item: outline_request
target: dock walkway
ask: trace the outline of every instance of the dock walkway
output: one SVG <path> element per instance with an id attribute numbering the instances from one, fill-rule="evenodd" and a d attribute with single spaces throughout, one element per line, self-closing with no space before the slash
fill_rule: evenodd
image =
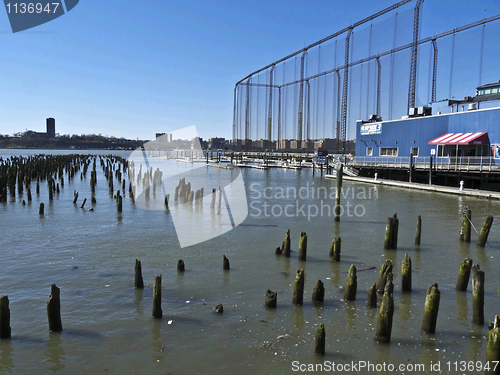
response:
<path id="1" fill-rule="evenodd" d="M 430 185 L 426 184 L 382 179 L 378 179 L 363 177 L 355 177 L 343 175 L 343 180 L 346 180 L 364 183 L 368 183 L 377 185 L 381 185 L 420 190 L 450 194 L 478 197 L 483 198 L 500 200 L 500 192 L 483 190 L 465 189 L 461 190 L 457 187 L 453 187 L 437 185 Z M 335 178 L 335 175 L 325 175 L 326 178 Z"/>

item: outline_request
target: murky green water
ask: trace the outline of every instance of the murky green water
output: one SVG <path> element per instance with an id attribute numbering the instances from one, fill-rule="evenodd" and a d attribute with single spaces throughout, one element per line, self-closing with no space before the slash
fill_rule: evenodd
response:
<path id="1" fill-rule="evenodd" d="M 490 320 L 500 312 L 500 221 L 494 221 L 486 249 L 475 248 L 477 234 L 473 233 L 473 244 L 462 244 L 458 242 L 461 214 L 464 206 L 470 206 L 474 225 L 479 230 L 486 215 L 500 216 L 500 202 L 353 183 L 344 180 L 344 216 L 339 224 L 334 224 L 330 191 L 336 181 L 312 176 L 312 170 L 241 170 L 247 189 L 249 215 L 242 225 L 218 237 L 193 246 L 180 249 L 171 215 L 165 210 L 145 210 L 137 207 L 127 195 L 123 203 L 123 213 L 119 215 L 99 167 L 96 203 L 93 213 L 72 205 L 74 189 L 90 201 L 89 175 L 82 182 L 79 177 L 69 183 L 49 204 L 46 183 L 42 184 L 40 197 L 33 193 L 33 203 L 22 206 L 19 195 L 0 205 L 0 249 L 1 255 L 0 292 L 10 298 L 12 340 L 0 340 L 0 372 L 18 374 L 52 373 L 65 374 L 107 373 L 112 374 L 291 374 L 302 364 L 323 364 L 331 361 L 343 365 L 365 361 L 374 364 L 424 364 L 428 373 L 431 365 L 441 364 L 441 373 L 454 373 L 460 361 L 485 361 L 486 327 L 473 326 L 471 285 L 466 293 L 456 293 L 455 286 L 460 260 L 470 256 L 485 272 L 485 320 Z M 394 260 L 395 310 L 391 344 L 383 345 L 374 341 L 378 310 L 366 308 L 367 289 L 375 282 L 381 265 L 388 258 Z M 441 295 L 436 335 L 421 334 L 426 288 L 434 282 L 438 283 Z M 64 330 L 61 334 L 48 333 L 46 305 L 52 283 L 61 288 L 61 311 Z M 400 221 L 398 250 L 383 251 L 385 221 L 396 212 Z M 413 293 L 401 294 L 400 264 L 406 252 L 413 260 Z M 357 302 L 342 302 L 343 288 L 351 263 L 358 268 Z M 162 273 L 163 320 L 151 318 L 153 278 Z M 303 307 L 292 305 L 293 282 L 297 268 L 305 269 L 305 293 Z M 326 356 L 314 356 L 314 337 L 320 322 L 326 327 Z M 291 228 L 293 257 L 285 258 L 273 254 Z M 310 299 L 317 279 L 325 282 L 325 304 L 315 306 Z M 331 262 L 328 255 L 331 242 L 336 235 L 342 238 L 341 263 Z M 142 260 L 145 290 L 133 289 L 135 258 Z M 301 230 L 308 235 L 307 262 L 297 261 L 298 241 Z M 275 311 L 264 309 L 264 299 L 267 288 L 278 292 L 278 306 Z M 413 246 L 417 215 L 422 215 L 422 244 L 418 250 Z M 224 254 L 230 259 L 231 271 L 223 272 L 221 259 Z M 175 268 L 179 258 L 185 260 L 186 272 L 180 275 Z M 172 170 L 191 168 L 190 164 L 171 161 Z M 225 306 L 221 316 L 212 311 L 219 302 Z M 45 216 L 38 216 L 38 204 L 45 201 Z M 390 373 L 386 371 L 368 372 L 365 368 L 358 373 Z M 209 210 L 210 200 L 206 199 L 203 210 Z M 0 156 L 10 155 L 11 151 L 3 150 Z M 468 370 L 458 373 L 476 373 Z"/>

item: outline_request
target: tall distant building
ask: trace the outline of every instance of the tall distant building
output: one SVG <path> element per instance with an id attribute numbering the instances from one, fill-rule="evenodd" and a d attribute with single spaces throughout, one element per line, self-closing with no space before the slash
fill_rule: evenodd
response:
<path id="1" fill-rule="evenodd" d="M 47 118 L 46 121 L 46 129 L 47 137 L 50 138 L 55 138 L 55 119 L 53 118 Z"/>

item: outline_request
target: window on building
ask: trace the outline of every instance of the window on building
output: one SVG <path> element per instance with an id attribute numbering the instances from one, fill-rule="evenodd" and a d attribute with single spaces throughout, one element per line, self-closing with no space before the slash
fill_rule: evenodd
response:
<path id="1" fill-rule="evenodd" d="M 411 154 L 416 157 L 420 156 L 419 155 L 419 147 L 411 147 Z"/>
<path id="2" fill-rule="evenodd" d="M 486 95 L 491 93 L 491 89 L 485 89 L 485 92 L 484 92 Z"/>
<path id="3" fill-rule="evenodd" d="M 484 90 L 483 89 L 478 91 L 478 95 L 484 95 Z"/>
<path id="4" fill-rule="evenodd" d="M 380 150 L 380 156 L 397 156 L 398 154 L 398 148 L 396 147 L 381 147 Z"/>
<path id="5" fill-rule="evenodd" d="M 373 156 L 373 147 L 367 147 L 366 150 L 366 156 Z"/>
<path id="6" fill-rule="evenodd" d="M 498 88 L 493 88 L 491 91 L 492 94 L 498 93 Z"/>

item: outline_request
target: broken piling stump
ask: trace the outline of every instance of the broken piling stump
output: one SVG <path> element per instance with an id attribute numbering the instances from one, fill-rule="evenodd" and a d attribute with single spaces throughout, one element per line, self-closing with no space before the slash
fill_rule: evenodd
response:
<path id="1" fill-rule="evenodd" d="M 336 262 L 340 261 L 341 245 L 341 238 L 339 237 L 335 237 L 332 242 L 330 250 L 330 256 L 333 257 L 333 261 L 337 261 Z"/>
<path id="2" fill-rule="evenodd" d="M 466 258 L 461 261 L 456 288 L 456 290 L 462 291 L 466 291 L 468 286 L 469 281 L 472 267 L 472 262 L 474 261 L 470 258 Z"/>
<path id="3" fill-rule="evenodd" d="M 162 317 L 161 300 L 161 283 L 162 275 L 156 275 L 154 279 L 153 296 L 153 307 L 152 316 L 155 318 L 161 319 Z"/>
<path id="4" fill-rule="evenodd" d="M 139 289 L 143 289 L 145 287 L 144 286 L 143 280 L 142 273 L 141 261 L 137 259 L 135 261 L 135 272 L 134 287 Z"/>
<path id="5" fill-rule="evenodd" d="M 307 249 L 307 235 L 305 232 L 301 232 L 299 242 L 299 260 L 304 261 L 306 261 Z"/>
<path id="6" fill-rule="evenodd" d="M 428 287 L 427 292 L 425 303 L 424 313 L 422 325 L 422 331 L 426 333 L 435 334 L 438 313 L 440 300 L 440 293 L 437 283 L 434 283 Z"/>
<path id="7" fill-rule="evenodd" d="M 485 374 L 500 374 L 499 364 L 495 368 L 495 364 L 500 361 L 500 319 L 498 315 L 496 315 L 493 323 L 493 327 L 489 329 L 487 334 L 486 357 L 486 361 L 489 366 L 489 370 L 485 370 Z"/>
<path id="8" fill-rule="evenodd" d="M 47 303 L 47 310 L 49 325 L 49 330 L 52 332 L 62 332 L 62 324 L 60 312 L 60 289 L 55 285 L 57 284 L 52 284 L 51 289 L 51 293 L 49 299 Z"/>
<path id="9" fill-rule="evenodd" d="M 230 264 L 228 259 L 224 254 L 223 257 L 223 269 L 226 270 L 230 270 Z"/>
<path id="10" fill-rule="evenodd" d="M 376 308 L 377 304 L 377 294 L 376 283 L 373 283 L 368 292 L 367 302 L 367 306 L 370 307 Z"/>
<path id="11" fill-rule="evenodd" d="M 491 228 L 493 220 L 493 216 L 488 216 L 483 224 L 476 246 L 477 247 L 484 247 L 486 243 L 488 238 L 489 232 Z"/>
<path id="12" fill-rule="evenodd" d="M 223 305 L 219 303 L 219 304 L 216 305 L 215 309 L 214 309 L 216 313 L 221 314 L 224 312 Z"/>
<path id="13" fill-rule="evenodd" d="M 315 354 L 322 355 L 326 354 L 325 353 L 325 330 L 324 325 L 325 324 L 321 323 L 318 328 L 316 333 L 315 346 Z"/>
<path id="14" fill-rule="evenodd" d="M 277 306 L 277 292 L 274 292 L 268 289 L 266 293 L 265 302 L 265 307 L 268 308 L 276 308 Z"/>
<path id="15" fill-rule="evenodd" d="M 11 337 L 10 315 L 9 300 L 7 295 L 5 295 L 0 297 L 0 339 L 7 339 Z"/>
<path id="16" fill-rule="evenodd" d="M 334 214 L 335 212 L 334 221 L 339 223 L 341 214 L 342 209 L 340 200 L 341 198 L 342 183 L 343 173 L 343 164 L 339 164 L 336 173 L 336 188 Z"/>
<path id="17" fill-rule="evenodd" d="M 379 342 L 390 342 L 391 335 L 394 310 L 394 306 L 393 291 L 394 286 L 392 281 L 393 279 L 392 273 L 387 273 L 387 282 L 385 285 L 383 297 L 378 316 L 375 340 Z"/>
<path id="18" fill-rule="evenodd" d="M 82 208 L 83 209 L 87 200 L 87 198 L 85 198 L 80 208 Z"/>
<path id="19" fill-rule="evenodd" d="M 388 259 L 386 259 L 379 272 L 379 275 L 376 284 L 377 292 L 380 294 L 384 293 L 384 290 L 388 274 L 393 272 L 392 271 L 393 267 L 392 260 Z"/>
<path id="20" fill-rule="evenodd" d="M 286 233 L 283 252 L 285 257 L 290 257 L 290 253 L 291 249 L 290 250 L 291 245 L 290 230 L 289 228 Z"/>
<path id="21" fill-rule="evenodd" d="M 298 269 L 296 274 L 296 278 L 294 283 L 292 303 L 294 304 L 301 305 L 303 304 L 304 282 L 304 271 L 300 269 Z"/>
<path id="22" fill-rule="evenodd" d="M 398 232 L 399 222 L 399 218 L 398 220 L 397 215 L 396 212 L 393 216 L 387 219 L 386 230 L 384 245 L 384 249 L 389 250 L 391 249 L 396 250 L 397 248 Z"/>
<path id="23" fill-rule="evenodd" d="M 421 239 L 421 215 L 419 215 L 417 219 L 416 233 L 415 238 L 415 245 L 420 245 Z"/>
<path id="24" fill-rule="evenodd" d="M 318 280 L 312 294 L 312 300 L 313 302 L 317 302 L 319 303 L 324 302 L 324 296 L 325 292 L 324 285 L 321 280 Z"/>
<path id="25" fill-rule="evenodd" d="M 460 241 L 463 242 L 470 243 L 471 241 L 471 211 L 468 206 L 464 207 L 463 216 L 461 224 L 460 235 Z"/>
<path id="26" fill-rule="evenodd" d="M 177 271 L 180 272 L 184 272 L 185 270 L 185 264 L 183 260 L 181 259 L 179 259 L 177 265 Z"/>
<path id="27" fill-rule="evenodd" d="M 39 215 L 44 215 L 44 204 L 45 203 L 41 202 L 39 208 Z"/>
<path id="28" fill-rule="evenodd" d="M 344 300 L 347 301 L 355 301 L 356 299 L 357 287 L 357 278 L 356 269 L 355 265 L 351 265 L 350 269 L 349 270 L 348 277 L 344 287 Z"/>
<path id="29" fill-rule="evenodd" d="M 278 246 L 275 250 L 275 255 L 282 255 L 282 249 L 279 247 Z"/>
<path id="30" fill-rule="evenodd" d="M 411 259 L 406 252 L 404 260 L 402 262 L 401 274 L 402 278 L 402 291 L 405 292 L 411 292 L 412 288 L 412 266 Z"/>
<path id="31" fill-rule="evenodd" d="M 472 320 L 474 324 L 480 325 L 484 325 L 484 282 L 485 278 L 484 271 L 480 270 L 480 266 L 476 264 L 472 268 L 472 304 L 473 316 Z"/>

